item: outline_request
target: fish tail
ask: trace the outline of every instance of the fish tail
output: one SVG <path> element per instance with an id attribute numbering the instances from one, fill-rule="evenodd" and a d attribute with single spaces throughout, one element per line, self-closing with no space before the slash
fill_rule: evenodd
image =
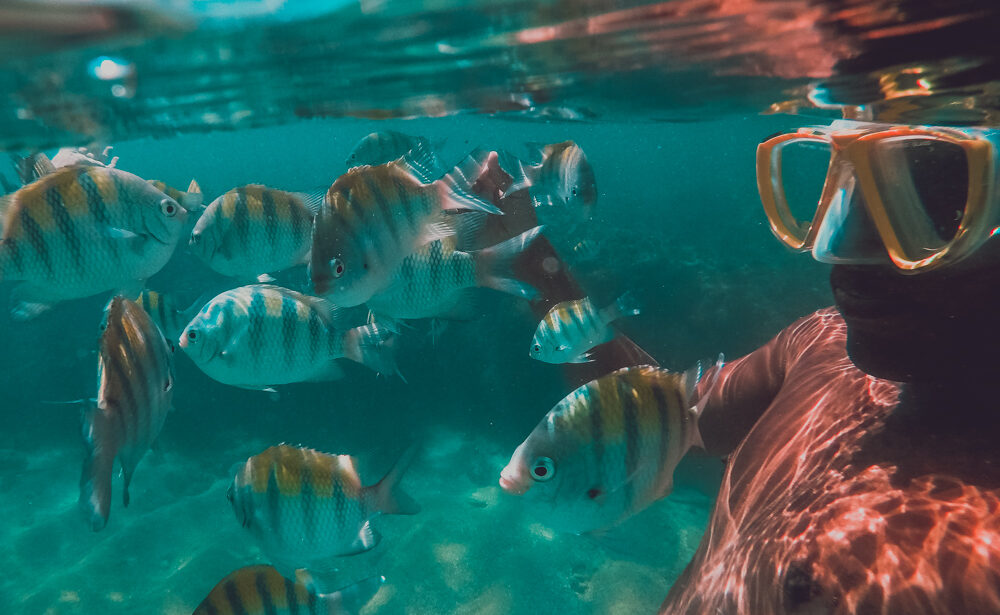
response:
<path id="1" fill-rule="evenodd" d="M 329 594 L 320 594 L 320 599 L 324 607 L 325 612 L 331 615 L 357 614 L 378 592 L 385 580 L 385 576 L 373 576 Z"/>
<path id="2" fill-rule="evenodd" d="M 478 283 L 482 286 L 495 289 L 506 293 L 532 300 L 538 296 L 538 292 L 533 286 L 516 278 L 513 267 L 519 255 L 523 253 L 539 236 L 543 227 L 537 226 L 499 244 L 475 252 L 476 264 L 476 272 Z"/>
<path id="3" fill-rule="evenodd" d="M 498 154 L 499 163 L 502 169 L 510 175 L 513 181 L 505 190 L 503 196 L 505 197 L 521 190 L 529 189 L 534 183 L 535 167 L 525 163 L 511 153 L 501 150 Z"/>
<path id="4" fill-rule="evenodd" d="M 392 374 L 397 375 L 406 382 L 398 367 L 396 359 L 396 351 L 397 337 L 388 327 L 371 324 L 349 330 L 343 334 L 342 350 L 345 358 L 363 365 L 380 374 Z"/>
<path id="5" fill-rule="evenodd" d="M 715 388 L 720 382 L 719 377 L 725 363 L 724 355 L 720 352 L 713 364 L 711 360 L 702 360 L 683 373 L 682 384 L 686 400 L 692 399 L 701 380 L 707 374 L 710 379 L 707 385 L 701 392 L 696 403 L 690 410 L 695 418 L 692 433 L 692 445 L 704 448 L 704 444 L 698 426 L 698 419 L 708 402 Z"/>
<path id="6" fill-rule="evenodd" d="M 640 305 L 634 295 L 631 291 L 627 291 L 620 296 L 613 304 L 602 310 L 602 318 L 608 323 L 623 317 L 640 315 L 641 310 Z"/>
<path id="7" fill-rule="evenodd" d="M 385 514 L 396 514 L 411 515 L 420 512 L 420 505 L 401 489 L 400 484 L 401 478 L 412 462 L 416 454 L 416 447 L 412 447 L 403 453 L 386 475 L 375 485 L 371 488 L 375 496 L 376 509 Z"/>
<path id="8" fill-rule="evenodd" d="M 81 475 L 79 503 L 81 511 L 95 532 L 102 530 L 106 526 L 109 516 L 111 497 L 111 484 L 113 473 L 113 467 L 117 449 L 115 438 L 101 410 L 95 406 L 91 406 L 84 411 L 84 435 L 88 448 L 87 456 L 84 461 Z"/>

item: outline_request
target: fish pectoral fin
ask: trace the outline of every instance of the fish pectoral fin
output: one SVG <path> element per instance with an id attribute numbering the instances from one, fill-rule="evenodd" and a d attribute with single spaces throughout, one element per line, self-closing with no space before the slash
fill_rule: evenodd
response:
<path id="1" fill-rule="evenodd" d="M 114 239 L 129 240 L 133 240 L 141 236 L 134 232 L 124 228 L 108 226 L 104 226 L 102 230 L 103 234 L 108 237 Z"/>
<path id="2" fill-rule="evenodd" d="M 366 520 L 361 527 L 357 536 L 350 546 L 349 550 L 338 555 L 344 556 L 355 555 L 369 551 L 379 544 L 381 537 L 379 533 L 375 531 L 371 524 L 370 520 Z"/>

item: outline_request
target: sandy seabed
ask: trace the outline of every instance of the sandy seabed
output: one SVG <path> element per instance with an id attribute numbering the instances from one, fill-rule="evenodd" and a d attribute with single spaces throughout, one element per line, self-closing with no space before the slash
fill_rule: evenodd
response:
<path id="1" fill-rule="evenodd" d="M 364 610 L 363 614 L 460 614 L 581 613 L 620 614 L 653 613 L 693 553 L 705 526 L 711 503 L 706 494 L 683 488 L 600 539 L 557 534 L 532 519 L 517 498 L 501 492 L 495 479 L 511 453 L 492 441 L 441 430 L 426 445 L 403 479 L 404 488 L 423 506 L 418 516 L 383 516 L 377 524 L 385 538 L 374 553 L 346 559 L 341 571 L 345 582 L 376 573 L 385 575 L 386 583 Z M 116 479 L 111 516 L 107 529 L 91 534 L 76 507 L 82 449 L 58 449 L 26 455 L 22 451 L 0 450 L 0 516 L 0 543 L 9 546 L 0 562 L 0 601 L 6 612 L 45 615 L 190 614 L 218 580 L 238 567 L 267 562 L 252 538 L 236 522 L 225 496 L 229 477 L 170 450 L 150 453 L 135 473 L 129 509 L 121 508 L 121 479 Z M 233 450 L 232 459 L 245 458 L 247 450 L 261 450 L 272 443 L 243 441 Z M 368 484 L 380 477 L 362 467 L 362 476 Z"/>

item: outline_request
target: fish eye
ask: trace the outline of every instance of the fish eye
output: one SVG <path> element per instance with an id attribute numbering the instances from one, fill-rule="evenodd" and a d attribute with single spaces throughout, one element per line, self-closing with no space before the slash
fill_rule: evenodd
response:
<path id="1" fill-rule="evenodd" d="M 345 268 L 343 262 L 339 259 L 335 258 L 330 260 L 330 266 L 333 273 L 335 277 L 340 277 L 344 272 Z"/>
<path id="2" fill-rule="evenodd" d="M 171 199 L 163 199 L 160 203 L 161 212 L 165 215 L 169 217 L 173 217 L 177 212 L 178 205 Z"/>
<path id="3" fill-rule="evenodd" d="M 541 350 L 541 345 L 537 343 L 533 345 L 533 350 L 536 352 L 540 352 Z"/>
<path id="4" fill-rule="evenodd" d="M 187 338 L 192 341 L 195 340 L 197 336 L 196 331 L 192 330 L 187 332 Z"/>
<path id="5" fill-rule="evenodd" d="M 530 472 L 532 477 L 537 481 L 544 482 L 550 480 L 555 474 L 555 465 L 552 459 L 547 457 L 538 457 L 532 465 Z"/>
<path id="6" fill-rule="evenodd" d="M 577 196 L 578 192 L 578 190 L 576 186 L 575 185 L 572 189 L 572 194 L 573 196 Z"/>

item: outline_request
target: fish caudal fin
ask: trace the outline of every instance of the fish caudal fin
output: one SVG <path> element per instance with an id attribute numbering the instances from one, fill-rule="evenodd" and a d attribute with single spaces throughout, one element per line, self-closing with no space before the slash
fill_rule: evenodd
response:
<path id="1" fill-rule="evenodd" d="M 400 480 L 416 455 L 416 447 L 411 447 L 398 459 L 386 475 L 375 485 L 370 488 L 375 496 L 375 508 L 385 514 L 395 514 L 410 515 L 418 513 L 420 509 L 420 505 L 401 489 Z"/>
<path id="2" fill-rule="evenodd" d="M 540 234 L 543 227 L 539 226 L 528 230 L 521 234 L 494 246 L 475 252 L 477 281 L 482 286 L 531 300 L 535 299 L 538 295 L 538 291 L 531 285 L 516 279 L 513 269 L 513 265 L 520 254 L 531 245 Z"/>
<path id="3" fill-rule="evenodd" d="M 601 311 L 601 315 L 605 323 L 609 323 L 620 318 L 639 315 L 641 311 L 640 305 L 631 291 L 624 293 L 611 305 Z"/>
<path id="4" fill-rule="evenodd" d="M 406 381 L 399 369 L 396 360 L 396 346 L 398 337 L 386 326 L 373 323 L 352 329 L 344 333 L 342 346 L 344 355 L 347 359 L 363 365 L 379 374 L 389 374 L 398 375 L 405 383 Z"/>
<path id="5" fill-rule="evenodd" d="M 332 593 L 320 595 L 320 601 L 327 615 L 353 615 L 359 612 L 377 594 L 385 580 L 385 576 L 372 576 Z"/>
<path id="6" fill-rule="evenodd" d="M 724 355 L 720 353 L 712 366 L 711 360 L 701 360 L 683 374 L 683 383 L 685 400 L 691 400 L 701 379 L 709 370 L 713 369 L 708 383 L 699 396 L 696 404 L 689 409 L 694 419 L 693 439 L 692 444 L 704 449 L 704 444 L 699 430 L 697 421 L 705 407 L 719 381 L 719 377 L 724 365 Z"/>
<path id="7" fill-rule="evenodd" d="M 111 500 L 111 487 L 114 461 L 117 454 L 117 438 L 113 428 L 102 411 L 94 405 L 88 404 L 83 413 L 83 433 L 88 450 L 81 472 L 79 506 L 94 532 L 99 531 L 106 526 L 109 516 Z"/>

